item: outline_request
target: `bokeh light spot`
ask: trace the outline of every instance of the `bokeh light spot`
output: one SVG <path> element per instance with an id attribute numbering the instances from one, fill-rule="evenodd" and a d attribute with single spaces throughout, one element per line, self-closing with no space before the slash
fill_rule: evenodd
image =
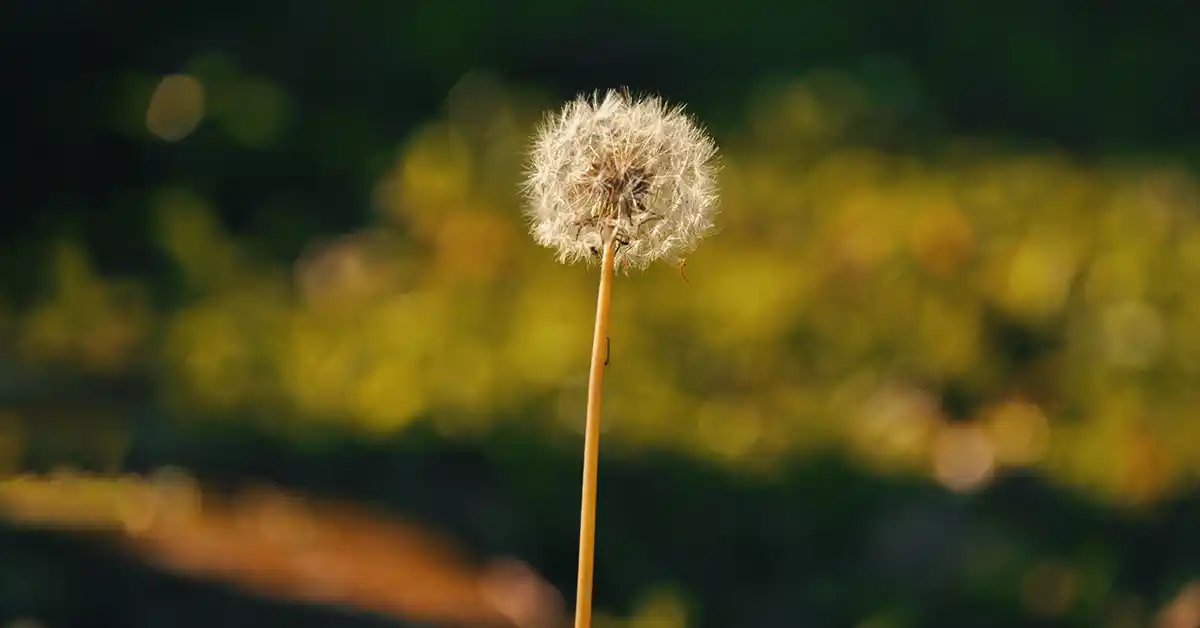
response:
<path id="1" fill-rule="evenodd" d="M 1028 465 L 1038 462 L 1045 454 L 1049 444 L 1050 428 L 1047 418 L 1036 405 L 1021 401 L 1005 401 L 985 411 L 983 421 L 995 447 L 998 461 L 1013 465 Z"/>
<path id="2" fill-rule="evenodd" d="M 995 452 L 994 447 L 986 432 L 977 425 L 946 424 L 940 428 L 934 439 L 932 451 L 934 474 L 938 482 L 952 491 L 965 492 L 976 490 L 985 485 L 993 475 L 995 467 Z"/>
<path id="3" fill-rule="evenodd" d="M 898 468 L 910 468 L 919 464 L 927 450 L 930 435 L 940 419 L 940 411 L 936 400 L 927 391 L 907 386 L 893 385 L 884 388 L 870 396 L 859 411 L 852 434 L 854 444 L 861 457 L 871 464 L 886 470 Z"/>
<path id="4" fill-rule="evenodd" d="M 205 111 L 205 88 L 199 80 L 189 75 L 175 74 L 164 77 L 155 89 L 150 99 L 146 114 L 146 126 L 151 133 L 167 142 L 176 142 L 183 139 L 192 133 L 204 117 Z"/>

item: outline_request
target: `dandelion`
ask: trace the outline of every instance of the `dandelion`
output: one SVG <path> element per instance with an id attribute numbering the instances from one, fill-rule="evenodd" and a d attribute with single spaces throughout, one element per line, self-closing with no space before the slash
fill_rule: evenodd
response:
<path id="1" fill-rule="evenodd" d="M 715 142 L 679 107 L 670 108 L 658 98 L 635 99 L 626 91 L 609 90 L 604 96 L 580 97 L 546 120 L 535 139 L 524 187 L 532 233 L 537 243 L 557 250 L 559 261 L 567 263 L 600 259 L 601 271 L 589 380 L 585 435 L 575 628 L 590 628 L 601 398 L 604 371 L 609 361 L 609 316 L 614 267 L 644 269 L 656 260 L 674 259 L 683 275 L 684 256 L 695 248 L 699 240 L 712 231 L 717 202 Z"/>
<path id="2" fill-rule="evenodd" d="M 715 180 L 716 145 L 679 107 L 669 108 L 659 98 L 634 99 L 626 93 L 611 90 L 602 98 L 578 98 L 547 119 L 535 140 L 525 187 L 533 234 L 537 243 L 557 250 L 559 260 L 567 263 L 597 259 L 609 238 L 615 242 L 615 265 L 625 268 L 645 268 L 655 260 L 673 258 L 678 262 L 712 229 L 717 200 Z"/>

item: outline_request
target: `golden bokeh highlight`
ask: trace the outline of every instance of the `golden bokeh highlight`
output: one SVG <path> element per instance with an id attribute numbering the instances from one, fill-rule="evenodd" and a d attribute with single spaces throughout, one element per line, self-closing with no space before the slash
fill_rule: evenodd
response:
<path id="1" fill-rule="evenodd" d="M 956 492 L 969 492 L 985 486 L 994 476 L 996 469 L 996 452 L 992 440 L 980 426 L 972 424 L 946 424 L 939 427 L 933 440 L 932 452 L 932 463 L 935 479 L 946 488 Z"/>
<path id="2" fill-rule="evenodd" d="M 180 141 L 192 133 L 204 118 L 206 105 L 206 94 L 204 85 L 195 77 L 184 74 L 175 74 L 164 77 L 153 91 L 146 110 L 145 119 L 147 129 L 154 135 L 165 141 L 172 142 Z"/>
<path id="3" fill-rule="evenodd" d="M 926 391 L 907 385 L 889 384 L 867 396 L 860 409 L 853 414 L 854 419 L 850 433 L 851 447 L 858 457 L 883 471 L 910 471 L 923 467 L 933 437 L 937 434 L 943 418 L 936 399 Z"/>
<path id="4" fill-rule="evenodd" d="M 1044 456 L 1049 446 L 1050 432 L 1050 424 L 1043 412 L 1034 404 L 1018 400 L 1006 400 L 985 409 L 983 415 L 982 422 L 995 451 L 997 461 L 1002 464 L 1023 467 L 1036 465 Z"/>

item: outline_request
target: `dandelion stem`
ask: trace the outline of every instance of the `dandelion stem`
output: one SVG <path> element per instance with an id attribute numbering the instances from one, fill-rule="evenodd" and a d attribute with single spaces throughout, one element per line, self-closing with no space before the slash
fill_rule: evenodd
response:
<path id="1" fill-rule="evenodd" d="M 598 464 L 600 437 L 602 386 L 605 370 L 608 360 L 608 334 L 614 266 L 615 238 L 610 235 L 603 249 L 588 389 L 580 520 L 579 555 L 577 581 L 577 593 L 574 628 L 590 628 L 591 622 Z"/>

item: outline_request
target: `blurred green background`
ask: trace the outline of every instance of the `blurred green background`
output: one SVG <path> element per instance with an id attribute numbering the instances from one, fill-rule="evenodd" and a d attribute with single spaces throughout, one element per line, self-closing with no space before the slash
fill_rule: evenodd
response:
<path id="1" fill-rule="evenodd" d="M 9 0 L 0 11 L 8 164 L 0 174 L 0 470 L 46 471 L 62 465 L 116 473 L 175 465 L 218 487 L 264 479 L 296 490 L 369 502 L 452 535 L 478 556 L 512 555 L 528 562 L 573 601 L 582 423 L 596 271 L 559 265 L 526 235 L 516 191 L 524 152 L 538 117 L 578 92 L 623 85 L 687 103 L 723 147 L 721 227 L 688 262 L 688 284 L 667 264 L 617 280 L 600 486 L 596 603 L 606 626 L 675 628 L 1053 626 L 1194 628 L 1176 596 L 1200 576 L 1200 150 L 1199 14 L 1188 2 L 763 2 L 308 2 Z M 373 625 L 374 619 L 270 602 L 149 570 L 67 538 L 8 525 L 0 535 L 0 625 L 74 626 Z"/>

